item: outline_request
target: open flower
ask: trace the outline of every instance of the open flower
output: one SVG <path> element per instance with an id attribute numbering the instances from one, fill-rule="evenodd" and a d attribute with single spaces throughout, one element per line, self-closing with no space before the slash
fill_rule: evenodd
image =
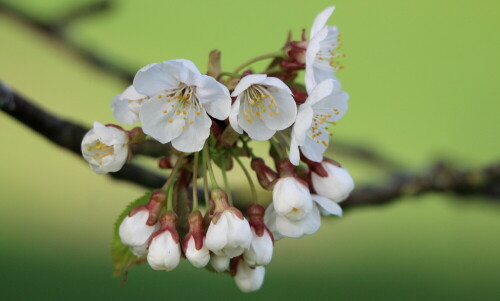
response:
<path id="1" fill-rule="evenodd" d="M 330 136 L 332 135 L 329 131 L 329 127 L 333 125 L 346 113 L 348 106 L 347 102 L 349 97 L 347 93 L 336 88 L 337 82 L 331 79 L 328 79 L 323 81 L 312 90 L 304 104 L 299 107 L 297 118 L 292 131 L 290 149 L 290 160 L 293 164 L 298 165 L 300 160 L 299 147 L 303 155 L 307 158 L 315 162 L 321 162 L 323 158 L 323 153 L 328 147 Z"/>
<path id="2" fill-rule="evenodd" d="M 274 135 L 276 131 L 285 129 L 292 125 L 295 119 L 297 112 L 296 105 L 291 92 L 287 85 L 277 78 L 269 77 L 264 74 L 253 74 L 243 77 L 233 91 L 232 96 L 237 97 L 231 108 L 230 123 L 234 130 L 241 134 L 245 131 L 253 140 L 268 140 Z"/>
<path id="3" fill-rule="evenodd" d="M 181 255 L 180 239 L 177 231 L 175 227 L 177 222 L 177 217 L 175 213 L 167 210 L 161 217 L 161 228 L 153 236 L 149 245 L 149 249 L 147 257 L 147 261 L 152 268 L 156 270 L 161 270 L 170 271 L 176 268 L 180 261 Z"/>
<path id="4" fill-rule="evenodd" d="M 322 171 L 312 169 L 311 174 L 311 182 L 317 194 L 338 203 L 346 199 L 354 188 L 354 182 L 348 171 L 335 161 L 326 161 L 326 160 L 321 163 Z"/>
<path id="5" fill-rule="evenodd" d="M 119 229 L 119 236 L 123 244 L 129 246 L 135 255 L 144 255 L 147 245 L 152 234 L 159 228 L 158 221 L 158 215 L 163 203 L 165 202 L 166 196 L 163 191 L 157 191 L 152 194 L 150 200 L 146 205 L 142 205 L 134 208 L 130 212 L 121 223 Z"/>
<path id="6" fill-rule="evenodd" d="M 171 60 L 160 63 L 156 63 L 148 65 L 139 70 L 134 79 L 133 85 L 137 92 L 150 97 L 142 106 L 139 115 L 143 125 L 144 132 L 162 143 L 172 142 L 172 146 L 181 152 L 195 152 L 201 150 L 210 133 L 212 122 L 208 114 L 217 119 L 224 120 L 229 116 L 231 101 L 228 89 L 210 76 L 202 75 L 193 63 L 187 60 Z"/>
<path id="7" fill-rule="evenodd" d="M 140 121 L 139 114 L 142 103 L 150 97 L 146 96 L 138 93 L 133 86 L 130 86 L 121 94 L 116 95 L 112 100 L 111 105 L 111 109 L 116 120 L 124 124 L 132 124 Z"/>
<path id="8" fill-rule="evenodd" d="M 83 156 L 90 166 L 93 171 L 99 174 L 102 174 L 110 172 L 115 172 L 121 169 L 128 157 L 129 151 L 128 145 L 129 139 L 125 131 L 112 126 L 105 126 L 96 121 L 92 129 L 88 132 L 87 132 L 82 141 L 81 148 Z"/>
<path id="9" fill-rule="evenodd" d="M 252 241 L 250 246 L 243 254 L 243 258 L 248 265 L 253 267 L 258 266 L 268 265 L 272 259 L 274 244 L 274 239 L 269 229 L 265 225 L 263 219 L 266 210 L 261 205 L 251 205 L 247 210 L 249 217 L 252 234 Z"/>
<path id="10" fill-rule="evenodd" d="M 269 228 L 276 240 L 286 237 L 297 238 L 315 233 L 320 227 L 321 223 L 321 217 L 320 213 L 324 215 L 333 215 L 342 216 L 342 210 L 338 204 L 326 198 L 314 194 L 310 196 L 314 202 L 310 212 L 300 220 L 296 220 L 290 219 L 277 213 L 273 204 L 269 205 L 266 211 L 264 218 L 265 223 Z"/>
<path id="11" fill-rule="evenodd" d="M 220 189 L 212 190 L 212 200 L 215 206 L 213 216 L 207 231 L 205 242 L 208 249 L 217 255 L 232 258 L 240 255 L 250 246 L 252 238 L 252 233 L 248 222 L 238 209 L 229 206 L 226 193 Z"/>
<path id="12" fill-rule="evenodd" d="M 189 227 L 189 231 L 184 239 L 183 246 L 183 250 L 186 257 L 194 267 L 200 268 L 206 266 L 210 260 L 210 256 L 209 251 L 205 243 L 205 236 L 203 230 L 203 219 L 201 213 L 197 211 L 190 214 L 188 218 Z"/>
<path id="13" fill-rule="evenodd" d="M 265 268 L 261 266 L 254 267 L 250 267 L 243 259 L 239 258 L 236 268 L 234 276 L 233 276 L 236 284 L 241 291 L 246 293 L 255 291 L 260 289 L 263 283 L 265 274 Z"/>
<path id="14" fill-rule="evenodd" d="M 328 7 L 316 16 L 310 32 L 310 40 L 306 50 L 305 61 L 305 82 L 308 93 L 319 83 L 326 79 L 337 79 L 333 73 L 342 68 L 337 63 L 336 58 L 343 55 L 333 52 L 340 46 L 338 28 L 334 26 L 326 26 L 326 23 L 336 7 Z"/>

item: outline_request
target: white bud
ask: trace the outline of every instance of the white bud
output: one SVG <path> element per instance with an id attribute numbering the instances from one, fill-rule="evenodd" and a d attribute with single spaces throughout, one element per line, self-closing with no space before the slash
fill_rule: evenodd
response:
<path id="1" fill-rule="evenodd" d="M 230 260 L 230 258 L 228 257 L 223 256 L 219 256 L 215 254 L 212 254 L 210 260 L 210 264 L 216 272 L 217 272 L 221 273 L 226 271 L 229 270 Z"/>
<path id="2" fill-rule="evenodd" d="M 210 253 L 204 242 L 201 249 L 197 250 L 195 245 L 195 241 L 194 237 L 191 237 L 188 241 L 185 253 L 186 258 L 188 259 L 193 266 L 197 268 L 201 268 L 206 266 L 210 260 Z"/>
<path id="3" fill-rule="evenodd" d="M 117 128 L 109 126 L 105 126 L 98 122 L 94 122 L 94 126 L 83 138 L 81 146 L 82 155 L 89 164 L 92 170 L 98 174 L 102 174 L 110 172 L 115 172 L 121 169 L 128 157 L 128 146 L 129 138 L 125 132 Z"/>
<path id="4" fill-rule="evenodd" d="M 272 259 L 273 251 L 273 240 L 266 229 L 262 236 L 258 236 L 252 227 L 252 232 L 253 236 L 251 244 L 249 249 L 245 250 L 243 254 L 243 259 L 247 262 L 249 266 L 259 266 L 268 265 Z"/>
<path id="5" fill-rule="evenodd" d="M 208 249 L 217 255 L 232 258 L 241 255 L 250 245 L 252 239 L 252 235 L 248 221 L 244 218 L 242 219 L 230 210 L 225 210 L 220 216 L 217 221 L 217 223 L 211 222 L 206 235 L 205 243 Z"/>
<path id="6" fill-rule="evenodd" d="M 158 229 L 159 225 L 157 224 L 151 226 L 146 224 L 150 214 L 147 209 L 143 209 L 136 212 L 134 215 L 130 216 L 127 215 L 121 224 L 119 228 L 119 235 L 121 240 L 125 245 L 132 246 L 141 246 L 147 244 L 152 234 Z"/>
<path id="7" fill-rule="evenodd" d="M 313 205 L 309 189 L 302 183 L 293 177 L 286 177 L 278 180 L 273 189 L 273 204 L 277 213 L 291 220 L 302 220 L 311 210 Z"/>
<path id="8" fill-rule="evenodd" d="M 346 169 L 337 166 L 328 162 L 321 162 L 323 168 L 327 171 L 328 175 L 327 177 L 322 177 L 312 171 L 311 176 L 312 183 L 318 195 L 325 197 L 331 200 L 336 202 L 340 202 L 346 199 L 354 188 L 354 183 L 352 178 Z"/>
<path id="9" fill-rule="evenodd" d="M 248 266 L 244 260 L 240 260 L 238 264 L 236 273 L 234 277 L 235 282 L 238 287 L 241 291 L 246 293 L 251 292 L 258 290 L 262 286 L 265 274 L 265 267 L 260 266 L 253 268 Z"/>
<path id="10" fill-rule="evenodd" d="M 157 270 L 161 270 L 170 271 L 176 268 L 180 261 L 181 255 L 181 250 L 179 242 L 174 239 L 170 231 L 166 230 L 153 238 L 149 246 L 149 251 L 147 256 L 147 260 L 149 264 L 153 269 Z"/>
<path id="11" fill-rule="evenodd" d="M 140 258 L 145 257 L 148 253 L 148 245 L 149 241 L 144 244 L 139 246 L 130 246 L 130 249 L 132 253 L 136 256 Z"/>

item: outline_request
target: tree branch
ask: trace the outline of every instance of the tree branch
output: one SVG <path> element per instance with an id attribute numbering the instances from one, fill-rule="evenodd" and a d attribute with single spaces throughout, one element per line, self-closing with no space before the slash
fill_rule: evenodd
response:
<path id="1" fill-rule="evenodd" d="M 84 136 L 89 129 L 70 121 L 62 119 L 52 114 L 33 104 L 22 96 L 14 92 L 0 81 L 0 109 L 9 115 L 30 128 L 35 132 L 46 138 L 55 144 L 76 154 L 81 158 L 81 142 Z M 108 174 L 113 178 L 134 183 L 150 188 L 156 188 L 160 187 L 164 184 L 166 179 L 159 175 L 134 164 L 129 163 L 124 165 L 120 171 Z"/>

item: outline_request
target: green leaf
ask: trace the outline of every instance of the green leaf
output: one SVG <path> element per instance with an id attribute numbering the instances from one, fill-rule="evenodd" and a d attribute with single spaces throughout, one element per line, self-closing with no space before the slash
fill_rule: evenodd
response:
<path id="1" fill-rule="evenodd" d="M 124 281 L 126 280 L 126 276 L 131 267 L 143 263 L 144 259 L 139 258 L 132 254 L 128 247 L 122 243 L 118 233 L 119 227 L 121 223 L 132 209 L 140 205 L 145 205 L 149 200 L 152 192 L 147 192 L 146 194 L 129 204 L 120 215 L 116 221 L 114 225 L 113 234 L 113 239 L 111 247 L 111 256 L 112 262 L 114 269 L 114 276 L 117 277 L 123 274 L 124 276 Z"/>

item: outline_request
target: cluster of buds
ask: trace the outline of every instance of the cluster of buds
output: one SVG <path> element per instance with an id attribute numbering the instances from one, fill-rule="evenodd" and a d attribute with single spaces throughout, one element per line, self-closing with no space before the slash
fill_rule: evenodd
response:
<path id="1" fill-rule="evenodd" d="M 246 293 L 260 289 L 264 279 L 265 269 L 273 257 L 274 242 L 285 237 L 296 238 L 314 233 L 319 229 L 322 215 L 342 215 L 342 208 L 337 204 L 346 199 L 355 186 L 348 172 L 339 163 L 323 156 L 329 144 L 333 126 L 347 111 L 348 94 L 341 90 L 341 85 L 334 73 L 342 68 L 337 61 L 340 35 L 337 28 L 325 24 L 335 8 L 329 7 L 316 16 L 308 40 L 304 29 L 300 42 L 288 39 L 282 51 L 250 60 L 232 72 L 222 72 L 220 65 L 220 51 L 211 52 L 208 73 L 203 75 L 192 61 L 177 59 L 147 65 L 138 71 L 131 86 L 112 99 L 111 106 L 114 116 L 119 122 L 129 125 L 139 122 L 143 125 L 128 131 L 117 125 L 95 123 L 82 142 L 82 154 L 96 173 L 116 172 L 132 158 L 131 145 L 144 143 L 171 144 L 172 148 L 159 159 L 159 168 L 171 171 L 164 185 L 151 193 L 148 202 L 139 204 L 125 216 L 117 230 L 121 245 L 136 258 L 136 263 L 147 262 L 155 270 L 172 271 L 184 257 L 195 267 L 231 275 L 240 289 Z M 243 170 L 251 191 L 251 201 L 232 194 L 227 173 L 231 171 L 235 163 Z M 256 157 L 250 145 L 252 140 L 269 142 L 269 158 Z M 259 200 L 253 180 L 251 169 L 263 189 L 272 191 L 272 201 Z M 262 72 L 255 73 L 249 66 L 262 58 L 273 58 L 272 63 Z M 295 80 L 303 69 L 305 86 L 298 85 Z M 250 158 L 250 169 L 242 162 L 241 157 Z M 220 169 L 222 180 L 214 174 L 215 165 Z M 199 206 L 198 197 L 203 194 L 204 203 Z M 273 162 L 274 169 L 265 162 Z M 199 188 L 198 179 L 204 182 Z"/>

